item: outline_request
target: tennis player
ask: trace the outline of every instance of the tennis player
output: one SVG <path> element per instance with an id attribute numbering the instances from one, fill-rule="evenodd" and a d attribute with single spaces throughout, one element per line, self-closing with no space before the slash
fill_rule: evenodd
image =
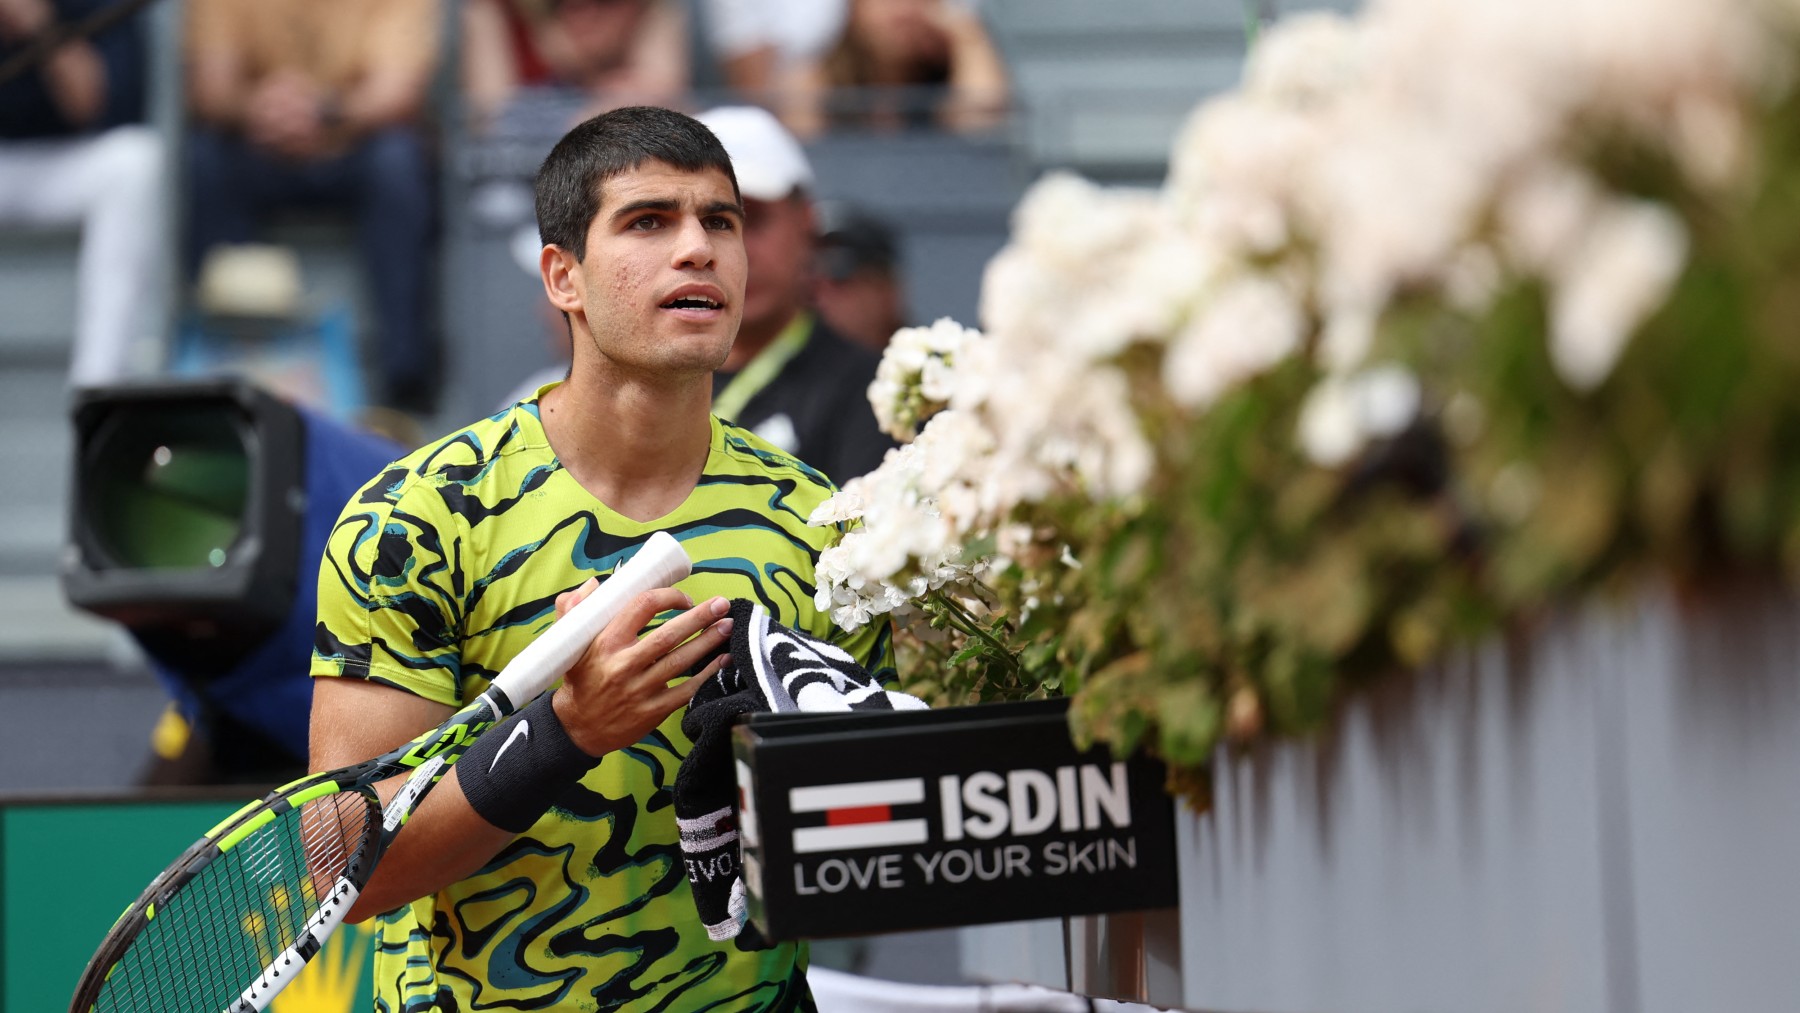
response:
<path id="1" fill-rule="evenodd" d="M 760 600 L 781 623 L 836 641 L 872 672 L 892 676 L 888 627 L 842 634 L 812 604 L 815 559 L 836 533 L 805 522 L 832 487 L 818 472 L 710 413 L 712 375 L 732 348 L 747 279 L 742 203 L 728 154 L 704 125 L 671 110 L 630 107 L 598 116 L 569 131 L 541 165 L 536 192 L 544 291 L 572 327 L 573 361 L 568 379 L 390 465 L 345 506 L 321 565 L 310 766 L 322 770 L 377 754 L 439 723 L 475 696 L 517 651 L 657 529 L 676 535 L 695 562 L 680 588 L 647 592 L 599 635 L 561 686 L 479 740 L 412 818 L 352 911 L 352 920 L 380 915 L 374 982 L 378 1009 L 406 1013 L 488 1010 L 811 1010 L 801 945 L 749 951 L 707 939 L 685 877 L 670 789 L 687 746 L 677 712 L 701 677 L 717 670 L 728 641 L 727 598 Z"/>

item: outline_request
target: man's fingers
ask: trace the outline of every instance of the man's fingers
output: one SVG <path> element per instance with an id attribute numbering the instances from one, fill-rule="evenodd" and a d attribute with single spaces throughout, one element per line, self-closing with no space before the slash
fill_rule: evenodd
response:
<path id="1" fill-rule="evenodd" d="M 587 581 L 573 589 L 558 594 L 555 599 L 555 605 L 556 613 L 559 618 L 599 587 L 597 578 L 590 577 Z"/>
<path id="2" fill-rule="evenodd" d="M 665 681 L 677 674 L 691 670 L 712 655 L 728 650 L 734 621 L 729 616 L 700 631 L 697 635 L 657 658 L 652 656 L 648 667 L 660 680 Z M 651 637 L 645 637 L 647 643 Z"/>
<path id="3" fill-rule="evenodd" d="M 681 615 L 674 617 L 643 638 L 643 650 L 652 658 L 657 658 L 670 654 L 682 643 L 729 614 L 730 602 L 722 597 L 716 597 L 696 605 Z"/>
<path id="4" fill-rule="evenodd" d="M 660 588 L 642 592 L 633 597 L 607 625 L 597 638 L 609 651 L 619 652 L 636 646 L 638 633 L 658 615 L 667 611 L 690 608 L 693 604 L 691 598 L 683 592 L 673 588 Z"/>
<path id="5" fill-rule="evenodd" d="M 693 677 L 662 690 L 653 699 L 664 717 L 688 703 L 704 682 L 718 672 L 729 657 L 721 654 Z"/>

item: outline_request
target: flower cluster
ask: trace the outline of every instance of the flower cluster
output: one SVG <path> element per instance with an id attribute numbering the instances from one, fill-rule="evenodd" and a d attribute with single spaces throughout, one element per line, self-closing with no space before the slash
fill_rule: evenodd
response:
<path id="1" fill-rule="evenodd" d="M 885 430 L 909 442 L 822 507 L 814 521 L 853 523 L 820 563 L 819 603 L 849 628 L 888 613 L 925 623 L 912 662 L 952 700 L 1072 689 L 1078 730 L 1126 746 L 1144 739 L 1181 764 L 1202 762 L 1218 740 L 1316 718 L 1337 676 L 1422 660 L 1450 639 L 1648 561 L 1683 567 L 1721 544 L 1735 558 L 1800 553 L 1800 480 L 1780 458 L 1800 367 L 1779 334 L 1800 229 L 1800 103 L 1795 100 L 1796 0 L 1375 0 L 1359 19 L 1309 13 L 1279 23 L 1251 51 L 1240 88 L 1201 105 L 1176 140 L 1161 189 L 1108 188 L 1059 172 L 1031 187 L 982 283 L 980 332 L 946 321 L 897 333 L 869 395 Z"/>
<path id="2" fill-rule="evenodd" d="M 945 317 L 929 327 L 905 327 L 893 335 L 867 393 L 882 431 L 901 441 L 912 441 L 922 420 L 947 406 L 954 390 L 953 379 L 961 351 L 980 335 Z"/>

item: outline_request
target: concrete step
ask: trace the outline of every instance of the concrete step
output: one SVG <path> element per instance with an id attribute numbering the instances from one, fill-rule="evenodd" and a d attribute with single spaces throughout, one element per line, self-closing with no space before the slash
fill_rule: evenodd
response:
<path id="1" fill-rule="evenodd" d="M 0 712 L 27 717 L 14 722 L 0 750 L 0 796 L 43 798 L 74 791 L 118 791 L 136 784 L 147 762 L 151 732 L 168 701 L 167 692 L 140 663 L 43 658 L 21 660 L 0 655 Z"/>
<path id="2" fill-rule="evenodd" d="M 57 577 L 48 574 L 20 575 L 8 570 L 0 578 L 0 667 L 43 662 L 113 664 L 137 664 L 139 652 L 122 627 L 69 606 Z"/>
<path id="3" fill-rule="evenodd" d="M 75 274 L 78 235 L 72 230 L 24 230 L 4 229 L 0 231 L 0 362 L 37 364 L 54 362 L 67 366 L 74 327 L 76 297 Z"/>
<path id="4" fill-rule="evenodd" d="M 72 471 L 73 435 L 68 418 L 63 366 L 29 366 L 10 361 L 0 372 L 0 422 L 8 436 L 0 442 L 0 474 L 16 477 L 0 488 L 0 571 L 8 574 L 54 575 L 64 535 L 68 487 Z"/>

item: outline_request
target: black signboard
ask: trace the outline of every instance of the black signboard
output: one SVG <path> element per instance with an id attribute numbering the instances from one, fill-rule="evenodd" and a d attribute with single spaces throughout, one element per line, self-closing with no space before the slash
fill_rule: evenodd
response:
<path id="1" fill-rule="evenodd" d="M 1064 699 L 895 713 L 755 715 L 734 730 L 745 882 L 751 920 L 770 939 L 836 936 L 1168 907 L 1176 904 L 1173 811 L 1161 764 L 1144 756 L 1118 761 L 1104 748 L 1079 752 L 1071 742 Z"/>

